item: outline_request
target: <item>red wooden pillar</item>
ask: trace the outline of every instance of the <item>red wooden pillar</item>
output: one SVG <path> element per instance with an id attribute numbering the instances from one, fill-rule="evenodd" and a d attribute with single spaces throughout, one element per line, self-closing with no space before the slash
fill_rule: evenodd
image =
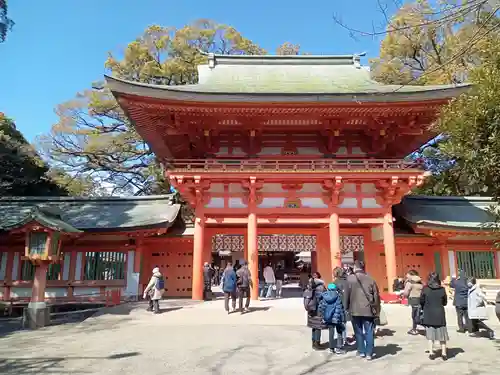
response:
<path id="1" fill-rule="evenodd" d="M 12 281 L 12 272 L 14 257 L 14 253 L 8 251 L 3 254 L 7 257 L 6 262 L 6 267 L 4 279 L 3 300 L 8 301 L 10 300 L 11 289 Z"/>
<path id="2" fill-rule="evenodd" d="M 330 247 L 331 267 L 333 268 L 342 266 L 341 265 L 340 240 L 339 216 L 338 213 L 330 213 L 329 227 Z"/>
<path id="3" fill-rule="evenodd" d="M 32 289 L 32 293 L 31 302 L 44 302 L 45 300 L 46 281 L 48 268 L 48 263 L 43 262 L 35 266 L 35 272 Z"/>
<path id="4" fill-rule="evenodd" d="M 248 266 L 251 273 L 253 286 L 251 290 L 251 297 L 254 301 L 258 299 L 259 286 L 258 267 L 258 249 L 257 226 L 257 217 L 255 213 L 252 207 L 248 216 L 247 233 L 247 240 L 248 244 L 247 246 Z"/>
<path id="5" fill-rule="evenodd" d="M 205 230 L 204 223 L 204 216 L 200 212 L 199 207 L 196 211 L 196 216 L 194 226 L 193 258 L 193 262 L 192 285 L 192 300 L 203 300 L 204 281 L 203 278 L 203 263 L 204 231 Z"/>
<path id="6" fill-rule="evenodd" d="M 384 215 L 383 230 L 383 239 L 385 252 L 386 270 L 388 289 L 389 293 L 393 293 L 393 280 L 397 277 L 396 258 L 395 244 L 392 213 L 389 211 Z"/>

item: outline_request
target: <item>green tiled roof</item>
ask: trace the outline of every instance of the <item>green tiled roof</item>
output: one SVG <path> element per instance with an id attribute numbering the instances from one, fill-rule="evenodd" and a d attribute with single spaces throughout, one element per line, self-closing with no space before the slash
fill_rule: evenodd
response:
<path id="1" fill-rule="evenodd" d="M 0 230 L 10 230 L 21 227 L 33 221 L 35 221 L 48 228 L 58 231 L 68 233 L 77 233 L 81 231 L 71 225 L 63 220 L 62 220 L 60 211 L 46 208 L 41 208 L 37 206 L 32 206 L 30 207 L 24 207 L 19 211 L 19 215 L 12 215 L 12 211 L 7 217 L 0 219 Z M 2 207 L 0 210 L 3 213 Z"/>
<path id="2" fill-rule="evenodd" d="M 404 98 L 409 94 L 418 96 L 427 95 L 429 99 L 438 99 L 442 97 L 453 97 L 466 90 L 470 85 L 446 85 L 426 86 L 404 85 L 384 85 L 371 79 L 369 70 L 359 64 L 359 56 L 269 56 L 221 55 L 207 54 L 209 63 L 198 66 L 199 83 L 189 85 L 167 86 L 136 83 L 124 81 L 114 78 L 106 77 L 108 84 L 113 92 L 157 97 L 161 97 L 161 90 L 173 93 L 198 93 L 227 95 L 234 94 L 267 95 L 345 95 L 396 97 Z M 132 86 L 124 88 L 124 82 Z"/>
<path id="3" fill-rule="evenodd" d="M 35 218 L 42 224 L 51 227 L 58 227 L 67 229 L 87 231 L 98 231 L 169 227 L 175 221 L 181 205 L 173 203 L 172 195 L 156 196 L 125 198 L 82 198 L 60 197 L 55 198 L 43 197 L 16 197 L 0 198 L 0 230 L 9 230 L 9 228 L 17 227 Z"/>
<path id="4" fill-rule="evenodd" d="M 492 198 L 482 197 L 441 197 L 419 196 L 407 196 L 400 204 L 394 207 L 394 215 L 401 217 L 409 223 L 415 225 L 431 227 L 438 227 L 462 230 L 485 230 L 495 226 L 495 217 L 488 211 L 495 203 Z"/>

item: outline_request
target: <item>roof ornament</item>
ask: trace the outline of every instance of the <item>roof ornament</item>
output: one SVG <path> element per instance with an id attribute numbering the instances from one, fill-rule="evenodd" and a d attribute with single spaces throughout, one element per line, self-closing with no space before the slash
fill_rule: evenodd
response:
<path id="1" fill-rule="evenodd" d="M 366 52 L 364 52 L 357 54 L 353 54 L 353 64 L 356 68 L 361 69 L 361 65 L 360 61 L 362 56 L 363 58 L 366 54 Z"/>
<path id="2" fill-rule="evenodd" d="M 214 69 L 216 64 L 215 55 L 216 54 L 212 53 L 206 52 L 200 49 L 198 49 L 198 51 L 201 55 L 206 56 L 207 56 L 208 60 L 208 65 L 210 69 Z"/>

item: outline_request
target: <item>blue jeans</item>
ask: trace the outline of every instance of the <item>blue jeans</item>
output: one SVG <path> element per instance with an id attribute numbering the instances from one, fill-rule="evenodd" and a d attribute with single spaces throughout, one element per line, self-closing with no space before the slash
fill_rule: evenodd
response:
<path id="1" fill-rule="evenodd" d="M 329 349 L 333 349 L 332 350 L 336 348 L 340 349 L 343 347 L 344 343 L 343 344 L 344 339 L 343 338 L 345 330 L 343 325 L 331 325 L 333 326 L 329 326 Z M 337 336 L 336 338 L 335 340 L 335 336 Z M 336 333 L 337 335 L 334 334 Z"/>
<path id="2" fill-rule="evenodd" d="M 321 340 L 321 331 L 322 330 L 313 328 L 312 331 L 312 341 L 315 341 L 320 342 Z"/>
<path id="3" fill-rule="evenodd" d="M 374 318 L 370 317 L 352 316 L 352 321 L 356 339 L 357 349 L 358 353 L 362 355 L 372 356 L 374 349 L 374 335 L 375 327 Z"/>
<path id="4" fill-rule="evenodd" d="M 260 295 L 261 297 L 270 298 L 272 297 L 273 287 L 276 284 L 272 283 L 265 283 Z"/>

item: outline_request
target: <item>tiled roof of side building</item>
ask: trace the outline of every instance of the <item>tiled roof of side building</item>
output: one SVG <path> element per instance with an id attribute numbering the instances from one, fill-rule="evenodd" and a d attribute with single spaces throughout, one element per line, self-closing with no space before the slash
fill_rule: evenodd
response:
<path id="1" fill-rule="evenodd" d="M 401 217 L 410 224 L 429 227 L 444 228 L 459 230 L 487 230 L 496 227 L 494 215 L 489 210 L 497 205 L 492 198 L 486 197 L 444 197 L 422 196 L 410 196 L 404 198 L 400 205 L 394 206 L 394 211 L 395 215 Z"/>
<path id="2" fill-rule="evenodd" d="M 470 85 L 442 85 L 428 86 L 406 85 L 385 85 L 371 79 L 369 70 L 359 64 L 359 55 L 341 56 L 316 56 L 228 55 L 207 54 L 209 63 L 198 65 L 199 80 L 197 84 L 169 86 L 131 82 L 111 77 L 106 77 L 107 84 L 115 94 L 126 94 L 164 99 L 172 99 L 197 100 L 197 94 L 207 94 L 207 100 L 222 101 L 224 96 L 239 95 L 255 96 L 255 100 L 265 100 L 266 94 L 270 99 L 274 96 L 287 97 L 290 101 L 293 96 L 330 96 L 324 100 L 341 102 L 352 101 L 408 101 L 433 100 L 454 97 L 468 89 Z M 323 101 L 317 98 L 313 101 Z"/>
<path id="3" fill-rule="evenodd" d="M 162 196 L 153 196 L 118 198 L 114 197 L 94 198 L 50 197 L 0 197 L 0 230 L 7 230 L 24 225 L 31 218 L 48 221 L 40 224 L 50 226 L 58 226 L 62 228 L 86 231 L 109 231 L 154 228 L 168 228 L 175 220 L 179 212 L 181 205 L 173 202 L 173 195 L 166 195 Z"/>

